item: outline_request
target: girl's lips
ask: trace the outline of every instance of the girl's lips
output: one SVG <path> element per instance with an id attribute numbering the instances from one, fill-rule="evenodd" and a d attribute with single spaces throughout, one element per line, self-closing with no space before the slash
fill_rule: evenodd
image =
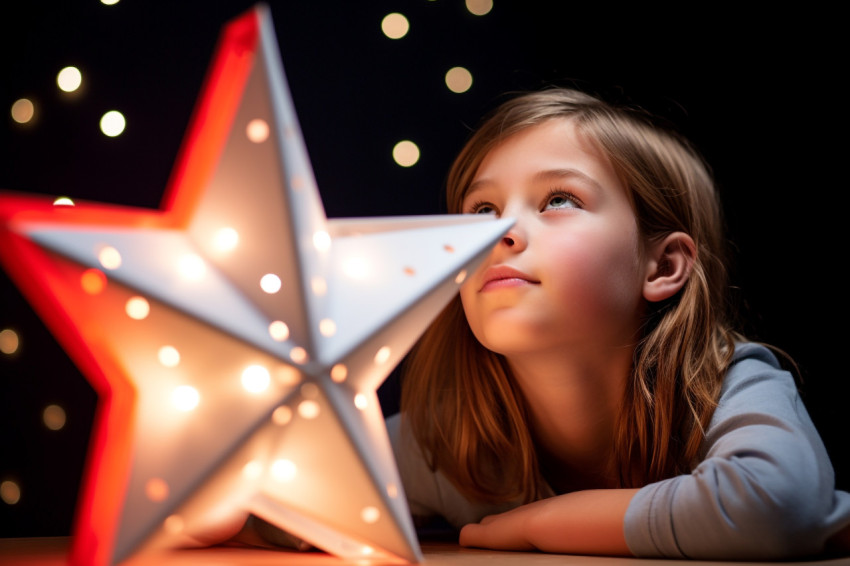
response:
<path id="1" fill-rule="evenodd" d="M 541 282 L 522 272 L 509 266 L 502 265 L 487 268 L 484 273 L 482 280 L 483 282 L 479 292 L 481 292 L 503 288 L 514 287 L 530 284 L 538 284 Z"/>

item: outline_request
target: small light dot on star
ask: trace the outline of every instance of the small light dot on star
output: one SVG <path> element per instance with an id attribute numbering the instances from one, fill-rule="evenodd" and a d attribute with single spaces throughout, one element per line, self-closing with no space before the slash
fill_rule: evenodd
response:
<path id="1" fill-rule="evenodd" d="M 175 347 L 168 345 L 159 348 L 157 355 L 158 359 L 163 366 L 171 368 L 176 367 L 180 362 L 181 357 L 179 352 Z"/>
<path id="2" fill-rule="evenodd" d="M 186 412 L 192 411 L 199 405 L 200 399 L 200 395 L 196 388 L 187 385 L 183 385 L 173 389 L 171 396 L 171 401 L 174 407 L 181 411 Z"/>
<path id="3" fill-rule="evenodd" d="M 125 304 L 125 313 L 131 318 L 135 320 L 143 320 L 150 314 L 150 304 L 144 297 L 138 296 L 134 296 L 127 300 Z"/>
<path id="4" fill-rule="evenodd" d="M 265 367 L 258 365 L 251 365 L 244 370 L 241 376 L 241 383 L 244 389 L 251 393 L 261 393 L 269 388 L 271 381 L 271 377 L 269 372 Z"/>

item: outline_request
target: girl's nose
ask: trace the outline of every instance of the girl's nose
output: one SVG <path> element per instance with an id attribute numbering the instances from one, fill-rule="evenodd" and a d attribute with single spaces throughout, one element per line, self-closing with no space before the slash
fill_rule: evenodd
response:
<path id="1" fill-rule="evenodd" d="M 502 245 L 508 248 L 515 253 L 524 250 L 527 245 L 527 239 L 520 229 L 518 229 L 515 224 L 503 237 L 501 241 Z"/>

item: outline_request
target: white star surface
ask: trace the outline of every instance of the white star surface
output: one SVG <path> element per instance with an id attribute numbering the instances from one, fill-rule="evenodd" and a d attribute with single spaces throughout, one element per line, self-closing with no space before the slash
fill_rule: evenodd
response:
<path id="1" fill-rule="evenodd" d="M 352 219 L 326 219 L 282 68 L 274 30 L 267 7 L 260 6 L 227 25 L 162 211 L 134 211 L 94 204 L 32 212 L 25 204 L 0 205 L 4 227 L 22 247 L 3 256 L 13 275 L 27 272 L 27 294 L 100 395 L 74 537 L 72 562 L 114 564 L 140 551 L 215 541 L 253 513 L 323 550 L 346 558 L 417 562 L 421 555 L 392 453 L 376 391 L 417 338 L 511 224 L 509 220 L 461 215 Z"/>

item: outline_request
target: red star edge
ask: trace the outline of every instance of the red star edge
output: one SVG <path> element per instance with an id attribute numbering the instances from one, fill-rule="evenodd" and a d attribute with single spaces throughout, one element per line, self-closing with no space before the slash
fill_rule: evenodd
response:
<path id="1" fill-rule="evenodd" d="M 344 557 L 385 561 L 420 561 L 421 556 L 376 395 L 378 387 L 441 308 L 454 296 L 468 269 L 473 269 L 510 226 L 510 221 L 458 215 L 368 219 L 326 219 L 287 86 L 268 8 L 259 6 L 226 25 L 162 206 L 154 211 L 90 203 L 56 207 L 45 199 L 10 194 L 0 195 L 0 261 L 97 392 L 99 399 L 75 521 L 70 559 L 73 564 L 116 564 L 139 552 L 213 542 L 233 533 L 251 512 L 325 551 Z"/>

